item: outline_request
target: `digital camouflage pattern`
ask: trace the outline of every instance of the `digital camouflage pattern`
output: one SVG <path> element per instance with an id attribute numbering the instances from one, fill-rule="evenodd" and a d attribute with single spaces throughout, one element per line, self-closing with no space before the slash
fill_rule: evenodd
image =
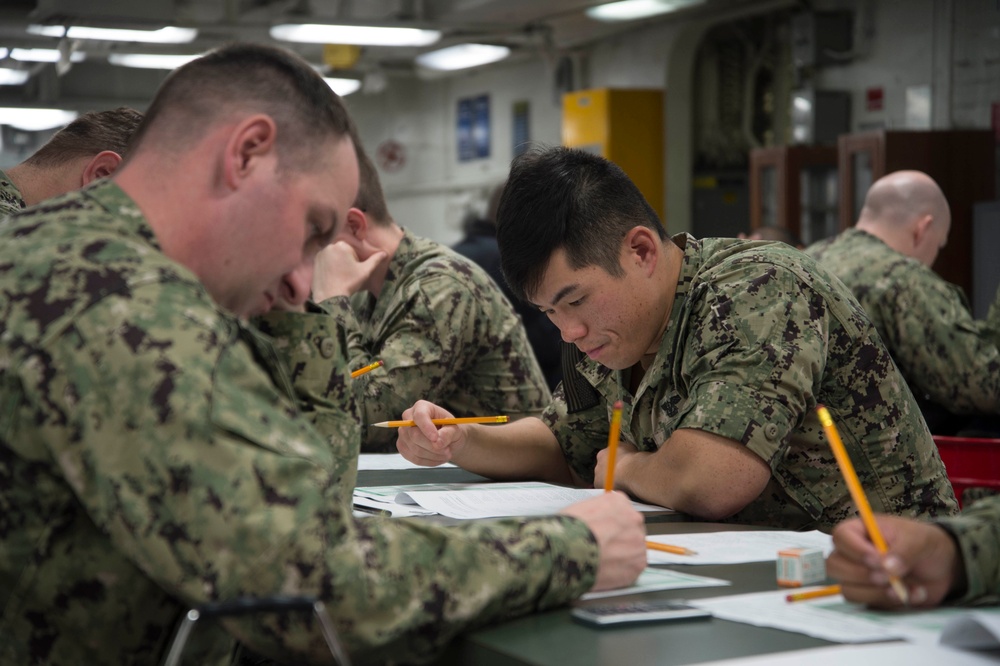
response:
<path id="1" fill-rule="evenodd" d="M 960 517 L 940 519 L 937 522 L 954 536 L 959 546 L 966 571 L 967 583 L 966 593 L 956 601 L 963 602 L 1000 603 L 1000 496 L 993 496 L 979 501 L 966 509 Z"/>
<path id="2" fill-rule="evenodd" d="M 629 391 L 629 371 L 615 372 L 585 357 L 576 367 L 604 398 L 604 404 L 569 414 L 561 388 L 543 417 L 556 436 L 572 469 L 583 479 L 592 482 L 597 451 L 605 447 L 612 403 L 620 398 L 624 403 L 621 438 L 643 451 L 655 451 L 679 428 L 699 429 L 740 442 L 769 464 L 773 476 L 762 494 L 728 521 L 793 529 L 830 529 L 856 511 L 815 412 L 818 403 L 828 407 L 875 511 L 910 516 L 955 514 L 958 505 L 936 448 L 912 396 L 870 322 L 842 284 L 808 258 L 783 243 L 713 239 L 697 240 L 683 233 L 672 240 L 684 249 L 684 260 L 669 321 L 658 352 L 633 396 Z"/>
<path id="3" fill-rule="evenodd" d="M 430 400 L 459 416 L 508 415 L 512 420 L 527 416 L 539 416 L 552 397 L 521 322 L 509 301 L 482 268 L 441 244 L 405 233 L 391 261 L 379 298 L 363 291 L 351 298 L 333 298 L 323 303 L 349 332 L 351 368 L 361 368 L 380 358 L 385 365 L 356 379 L 365 394 L 360 408 L 364 425 L 398 418 L 419 399 Z M 368 428 L 361 450 L 371 452 L 396 451 L 396 429 Z"/>
<path id="4" fill-rule="evenodd" d="M 18 212 L 25 207 L 25 202 L 19 190 L 8 177 L 6 173 L 0 170 L 0 218 Z"/>
<path id="5" fill-rule="evenodd" d="M 461 629 L 566 602 L 593 586 L 598 555 L 595 541 L 583 523 L 565 516 L 475 523 L 453 528 L 405 520 L 354 519 L 348 502 L 361 438 L 342 334 L 327 314 L 268 318 L 271 332 L 300 337 L 273 341 L 219 309 L 191 272 L 166 258 L 138 208 L 113 182 L 105 181 L 44 203 L 10 219 L 0 230 L 0 606 L 0 664 L 159 664 L 179 616 L 190 606 L 237 597 L 310 594 L 323 599 L 348 649 L 360 663 L 427 660 Z M 226 663 L 235 636 L 263 654 L 294 662 L 330 657 L 316 625 L 306 618 L 263 616 L 227 622 L 227 631 L 209 623 L 193 632 L 188 664 Z"/>
<path id="6" fill-rule="evenodd" d="M 806 251 L 847 285 L 873 322 L 914 394 L 919 398 L 935 403 L 956 414 L 999 414 L 1000 409 L 1000 312 L 993 306 L 989 320 L 974 320 L 963 291 L 943 279 L 918 260 L 895 251 L 874 235 L 852 228 L 836 237 L 811 246 Z"/>

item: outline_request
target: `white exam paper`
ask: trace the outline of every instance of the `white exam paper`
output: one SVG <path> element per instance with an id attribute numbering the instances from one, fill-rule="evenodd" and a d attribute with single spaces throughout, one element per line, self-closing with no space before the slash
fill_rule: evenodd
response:
<path id="1" fill-rule="evenodd" d="M 757 626 L 769 627 L 801 633 L 823 639 L 843 643 L 860 643 L 902 639 L 925 646 L 935 645 L 950 621 L 969 613 L 965 608 L 945 607 L 928 610 L 909 610 L 881 611 L 868 609 L 861 605 L 847 602 L 840 595 L 795 602 L 786 602 L 787 590 L 690 600 L 691 604 L 711 611 L 715 617 Z M 1000 607 L 976 611 L 995 615 L 1000 614 Z"/>
<path id="2" fill-rule="evenodd" d="M 400 503 L 413 502 L 424 508 L 455 519 L 474 519 L 500 517 L 550 515 L 582 500 L 602 494 L 603 490 L 593 489 L 570 488 L 538 482 L 523 483 L 493 483 L 470 487 L 466 486 L 455 490 L 410 490 L 397 496 L 396 501 Z M 633 507 L 640 511 L 667 511 L 662 507 L 632 502 Z"/>
<path id="3" fill-rule="evenodd" d="M 725 531 L 712 533 L 656 535 L 648 535 L 646 540 L 686 547 L 696 552 L 696 555 L 679 555 L 651 550 L 647 552 L 648 564 L 733 564 L 764 561 L 775 561 L 779 550 L 796 547 L 821 548 L 826 556 L 832 552 L 832 537 L 819 531 L 802 532 L 782 531 Z"/>
<path id="4" fill-rule="evenodd" d="M 960 648 L 980 650 L 993 650 L 1000 649 L 1000 613 L 981 612 L 973 610 L 953 619 L 945 627 L 939 640 L 942 644 Z"/>
<path id="5" fill-rule="evenodd" d="M 451 468 L 457 467 L 451 463 L 446 463 L 433 467 L 420 466 L 407 460 L 400 454 L 379 454 L 360 454 L 359 458 L 358 467 L 358 471 L 385 470 L 417 470 Z"/>
<path id="6" fill-rule="evenodd" d="M 586 600 L 631 594 L 673 589 L 684 589 L 706 587 L 729 586 L 730 581 L 684 573 L 666 569 L 647 567 L 639 576 L 634 585 L 627 587 L 583 594 L 580 598 Z"/>
<path id="7" fill-rule="evenodd" d="M 995 660 L 985 656 L 938 646 L 920 646 L 902 642 L 892 642 L 867 645 L 841 645 L 790 651 L 701 663 L 699 666 L 818 666 L 843 666 L 847 664 L 854 666 L 997 666 Z"/>

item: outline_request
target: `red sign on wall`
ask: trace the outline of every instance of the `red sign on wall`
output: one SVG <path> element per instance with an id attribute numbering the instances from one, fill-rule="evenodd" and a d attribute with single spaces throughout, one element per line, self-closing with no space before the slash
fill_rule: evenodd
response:
<path id="1" fill-rule="evenodd" d="M 884 90 L 880 87 L 866 88 L 866 109 L 869 111 L 881 111 L 884 107 Z"/>

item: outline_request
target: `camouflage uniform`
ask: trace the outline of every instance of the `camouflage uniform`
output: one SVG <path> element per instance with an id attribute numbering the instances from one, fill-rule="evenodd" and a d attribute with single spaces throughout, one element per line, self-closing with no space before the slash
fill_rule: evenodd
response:
<path id="1" fill-rule="evenodd" d="M 158 664 L 180 614 L 192 605 L 247 596 L 311 594 L 324 600 L 348 647 L 361 662 L 426 659 L 463 628 L 564 603 L 593 586 L 598 547 L 584 523 L 565 516 L 475 523 L 453 528 L 405 520 L 353 519 L 347 502 L 360 439 L 342 332 L 333 330 L 329 315 L 298 315 L 300 338 L 274 343 L 217 307 L 192 272 L 166 258 L 136 204 L 109 180 L 44 203 L 13 217 L 0 231 L 0 606 L 0 664 Z M 296 617 L 263 616 L 226 622 L 227 629 L 255 649 L 279 657 L 330 657 L 315 624 Z M 222 663 L 228 658 L 232 637 L 208 624 L 192 633 L 191 664 Z M 275 321 L 271 329 L 296 334 L 294 323 Z M 284 368 L 296 372 L 292 387 Z"/>
<path id="2" fill-rule="evenodd" d="M 25 207 L 25 202 L 18 188 L 12 182 L 7 175 L 0 169 L 0 218 L 18 212 Z"/>
<path id="3" fill-rule="evenodd" d="M 896 252 L 875 236 L 852 227 L 836 237 L 809 247 L 806 252 L 843 281 L 854 294 L 876 327 L 914 394 L 957 414 L 1000 414 L 1000 314 L 995 304 L 987 321 L 978 321 L 973 318 L 964 295 L 957 287 L 945 281 L 919 261 Z"/>
<path id="4" fill-rule="evenodd" d="M 539 415 L 552 398 L 520 320 L 498 287 L 481 268 L 441 244 L 404 232 L 378 299 L 366 291 L 355 295 L 348 304 L 348 298 L 329 299 L 323 303 L 349 332 L 351 368 L 359 368 L 381 358 L 386 365 L 356 379 L 363 388 L 362 423 L 366 424 L 401 418 L 401 413 L 419 399 L 430 399 L 458 416 L 508 414 L 512 419 Z M 396 430 L 368 427 L 362 447 L 364 451 L 395 451 Z"/>
<path id="5" fill-rule="evenodd" d="M 980 501 L 965 510 L 961 516 L 935 521 L 954 536 L 959 546 L 966 570 L 967 588 L 965 595 L 957 601 L 966 602 L 990 602 L 995 604 L 1000 602 L 1000 497 L 991 497 Z"/>
<path id="6" fill-rule="evenodd" d="M 685 254 L 668 325 L 655 358 L 633 396 L 629 391 L 629 371 L 614 371 L 584 357 L 576 367 L 586 387 L 566 379 L 543 418 L 553 431 L 575 473 L 592 481 L 596 452 L 605 446 L 611 403 L 623 399 L 622 438 L 643 451 L 655 451 L 679 428 L 694 428 L 741 442 L 770 465 L 772 478 L 761 495 L 728 520 L 791 529 L 829 529 L 856 512 L 816 414 L 817 402 L 828 407 L 873 507 L 880 512 L 911 516 L 953 514 L 958 506 L 940 458 L 913 399 L 873 327 L 848 291 L 834 278 L 792 248 L 780 243 L 714 239 L 698 240 L 683 234 L 673 238 Z M 587 402 L 587 385 L 594 398 Z"/>

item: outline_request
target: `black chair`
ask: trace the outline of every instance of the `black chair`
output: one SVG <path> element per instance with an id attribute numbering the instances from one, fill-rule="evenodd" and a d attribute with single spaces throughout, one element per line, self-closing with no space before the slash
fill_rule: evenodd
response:
<path id="1" fill-rule="evenodd" d="M 351 661 L 336 633 L 332 621 L 323 604 L 312 597 L 272 597 L 262 599 L 250 598 L 207 604 L 195 609 L 189 610 L 179 625 L 163 662 L 163 666 L 177 666 L 180 662 L 183 651 L 191 632 L 198 621 L 202 619 L 213 619 L 261 613 L 314 612 L 331 653 L 340 666 L 351 666 Z"/>

